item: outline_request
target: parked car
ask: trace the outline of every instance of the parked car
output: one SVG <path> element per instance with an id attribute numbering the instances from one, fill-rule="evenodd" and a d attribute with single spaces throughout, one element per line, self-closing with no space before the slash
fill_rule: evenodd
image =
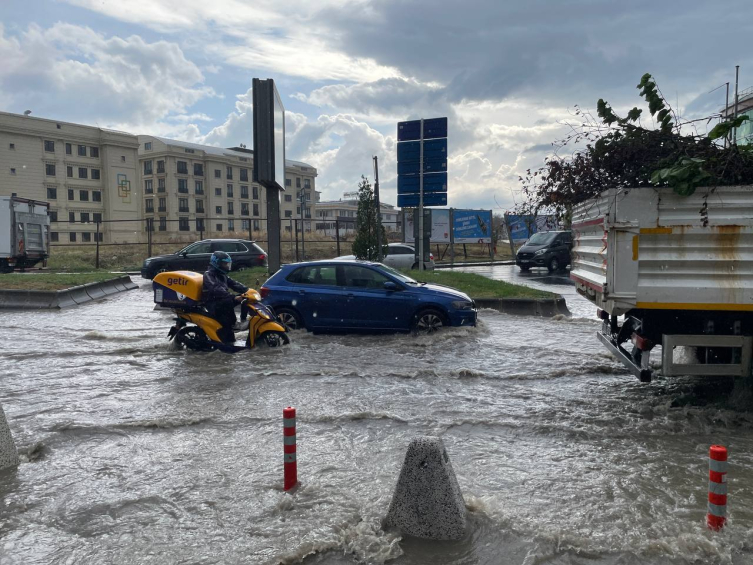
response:
<path id="1" fill-rule="evenodd" d="M 174 253 L 147 258 L 142 265 L 141 272 L 142 277 L 152 279 L 157 273 L 174 270 L 185 270 L 203 272 L 208 267 L 211 255 L 215 251 L 226 251 L 232 258 L 232 270 L 236 271 L 251 267 L 267 265 L 267 256 L 264 250 L 253 241 L 238 239 L 210 239 L 193 243 Z"/>
<path id="2" fill-rule="evenodd" d="M 382 263 L 393 268 L 406 270 L 419 268 L 415 257 L 416 253 L 414 247 L 401 243 L 390 243 L 387 247 L 387 255 L 384 256 Z M 430 259 L 425 264 L 425 269 L 431 270 L 435 268 L 434 256 L 430 253 Z M 339 260 L 356 260 L 355 255 L 347 255 L 336 258 Z"/>
<path id="3" fill-rule="evenodd" d="M 518 251 L 516 255 L 516 263 L 522 271 L 527 271 L 534 267 L 544 267 L 553 272 L 563 269 L 571 263 L 572 236 L 570 231 L 550 231 L 535 233 Z"/>
<path id="4" fill-rule="evenodd" d="M 475 326 L 477 317 L 477 310 L 474 302 L 465 294 L 453 288 L 419 282 L 383 264 L 363 261 L 329 260 L 285 265 L 259 289 L 264 303 L 273 308 L 283 322 L 291 329 L 305 328 L 314 332 L 337 331 L 378 331 L 432 333 L 443 326 Z"/>

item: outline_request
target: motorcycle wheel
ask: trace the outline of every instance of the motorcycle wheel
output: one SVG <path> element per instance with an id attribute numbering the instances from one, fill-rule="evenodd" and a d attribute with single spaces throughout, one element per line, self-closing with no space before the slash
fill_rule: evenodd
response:
<path id="1" fill-rule="evenodd" d="M 183 347 L 197 351 L 212 351 L 216 349 L 216 345 L 211 341 L 203 330 L 197 326 L 187 326 L 180 329 L 177 333 L 174 339 Z"/>
<path id="2" fill-rule="evenodd" d="M 275 331 L 267 331 L 260 336 L 260 340 L 264 342 L 268 347 L 281 347 L 282 345 L 286 345 L 290 343 L 290 339 L 285 332 Z"/>

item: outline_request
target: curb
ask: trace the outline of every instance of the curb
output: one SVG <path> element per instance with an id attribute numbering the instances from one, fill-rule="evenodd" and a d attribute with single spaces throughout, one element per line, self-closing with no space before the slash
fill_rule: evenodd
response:
<path id="1" fill-rule="evenodd" d="M 124 291 L 139 288 L 128 276 L 121 276 L 107 281 L 89 283 L 63 290 L 53 291 L 20 290 L 10 289 L 0 289 L 0 309 L 61 309 L 100 299 Z"/>
<path id="2" fill-rule="evenodd" d="M 560 295 L 553 299 L 502 298 L 473 298 L 478 308 L 484 308 L 493 309 L 499 312 L 509 314 L 525 316 L 530 316 L 553 317 L 557 315 L 573 316 L 567 307 L 565 298 Z"/>
<path id="3" fill-rule="evenodd" d="M 462 267 L 487 266 L 499 266 L 514 265 L 516 264 L 514 260 L 502 260 L 500 261 L 494 261 L 462 263 L 456 262 L 451 264 L 449 263 L 435 263 L 435 269 L 448 269 Z"/>

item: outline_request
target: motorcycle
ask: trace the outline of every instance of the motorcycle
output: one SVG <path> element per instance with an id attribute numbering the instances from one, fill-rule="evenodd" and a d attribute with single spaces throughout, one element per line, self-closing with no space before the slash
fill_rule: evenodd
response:
<path id="1" fill-rule="evenodd" d="M 232 353 L 246 349 L 252 349 L 259 343 L 263 343 L 270 347 L 278 347 L 291 343 L 286 329 L 271 309 L 262 303 L 260 294 L 255 289 L 250 289 L 241 295 L 249 311 L 249 324 L 246 338 L 244 347 L 222 342 L 217 333 L 222 326 L 218 321 L 211 317 L 206 309 L 201 303 L 201 289 L 203 282 L 203 276 L 197 273 L 185 271 L 159 273 L 153 280 L 154 300 L 157 304 L 171 308 L 176 315 L 175 324 L 168 333 L 169 340 L 189 349 L 200 351 L 210 351 L 217 350 Z"/>

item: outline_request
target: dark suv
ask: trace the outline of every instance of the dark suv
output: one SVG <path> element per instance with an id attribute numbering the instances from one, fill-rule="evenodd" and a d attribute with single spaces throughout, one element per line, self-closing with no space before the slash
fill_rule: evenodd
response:
<path id="1" fill-rule="evenodd" d="M 250 267 L 267 265 L 267 256 L 264 250 L 253 241 L 237 239 L 210 239 L 193 243 L 172 254 L 147 258 L 142 265 L 141 274 L 144 278 L 151 279 L 159 272 L 178 270 L 186 270 L 200 272 L 205 271 L 209 264 L 211 256 L 214 251 L 226 251 L 232 258 L 232 270 L 235 271 Z"/>
<path id="2" fill-rule="evenodd" d="M 545 267 L 551 272 L 563 269 L 571 262 L 570 255 L 572 244 L 572 236 L 570 231 L 551 231 L 535 233 L 518 251 L 516 257 L 516 263 L 523 272 L 535 267 Z"/>

